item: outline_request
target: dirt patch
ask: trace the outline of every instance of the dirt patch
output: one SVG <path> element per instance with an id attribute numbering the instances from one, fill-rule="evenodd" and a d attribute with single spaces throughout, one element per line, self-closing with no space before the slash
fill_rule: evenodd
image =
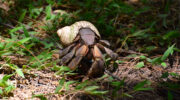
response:
<path id="1" fill-rule="evenodd" d="M 45 94 L 48 100 L 60 100 L 60 96 L 58 96 L 52 93 L 56 92 L 55 91 L 55 90 L 58 85 L 58 84 L 60 77 L 54 75 L 54 72 L 46 70 L 36 71 L 38 70 L 31 70 L 31 72 L 30 73 L 25 75 L 25 79 L 23 79 L 17 76 L 11 81 L 14 81 L 16 88 L 13 92 L 14 96 L 9 98 L 9 100 L 32 100 L 32 96 L 34 94 Z M 36 98 L 35 98 L 33 100 L 40 100 Z M 52 95 L 47 95 L 50 94 Z"/>

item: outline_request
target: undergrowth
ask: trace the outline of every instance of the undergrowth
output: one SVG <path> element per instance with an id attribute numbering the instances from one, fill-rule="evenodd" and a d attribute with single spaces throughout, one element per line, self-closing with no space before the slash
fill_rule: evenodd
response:
<path id="1" fill-rule="evenodd" d="M 59 81 L 59 84 L 53 94 L 34 94 L 32 98 L 38 97 L 42 100 L 46 100 L 46 96 L 49 95 L 58 94 L 63 96 L 63 98 L 68 98 L 72 99 L 79 94 L 84 94 L 101 99 L 108 99 L 128 97 L 133 98 L 132 94 L 136 93 L 138 91 L 149 91 L 153 90 L 150 80 L 145 80 L 136 84 L 130 91 L 124 91 L 119 94 L 119 90 L 126 89 L 125 78 L 120 81 L 113 77 L 106 74 L 100 78 L 92 80 L 88 80 L 81 82 L 67 79 L 67 75 L 77 74 L 72 72 L 66 67 L 57 65 L 59 59 L 54 59 L 54 52 L 62 47 L 56 34 L 58 28 L 68 25 L 80 20 L 86 20 L 92 22 L 99 30 L 103 38 L 109 39 L 112 44 L 112 47 L 121 55 L 122 50 L 134 50 L 138 54 L 128 55 L 125 57 L 133 57 L 137 60 L 133 68 L 139 69 L 148 65 L 164 67 L 165 68 L 172 67 L 175 62 L 175 55 L 179 54 L 180 50 L 179 42 L 180 32 L 179 30 L 180 22 L 178 21 L 179 11 L 176 1 L 166 0 L 148 1 L 150 0 L 140 0 L 137 2 L 129 2 L 132 0 L 87 0 L 89 1 L 75 0 L 2 0 L 0 3 L 4 4 L 5 8 L 0 6 L 0 31 L 0 72 L 2 72 L 0 79 L 0 98 L 12 96 L 12 91 L 17 88 L 10 79 L 17 75 L 23 78 L 27 78 L 24 74 L 33 69 L 42 70 L 48 68 L 52 71 L 55 71 L 57 76 L 62 77 Z M 174 91 L 174 87 L 179 88 L 179 84 L 173 84 L 166 82 L 164 83 L 159 83 L 160 86 L 168 88 L 168 99 L 172 100 L 173 96 L 171 91 Z M 179 73 L 174 73 L 164 72 L 161 78 L 168 78 L 169 75 L 179 79 Z M 103 82 L 108 85 L 113 90 L 111 91 L 102 86 Z M 119 63 L 125 62 L 118 59 L 113 67 L 117 67 Z M 106 59 L 106 64 L 109 64 L 109 59 Z M 58 10 L 58 13 L 53 12 Z"/>

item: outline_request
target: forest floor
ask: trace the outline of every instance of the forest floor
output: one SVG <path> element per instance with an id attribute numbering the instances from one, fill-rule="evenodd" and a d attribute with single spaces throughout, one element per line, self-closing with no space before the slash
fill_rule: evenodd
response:
<path id="1" fill-rule="evenodd" d="M 152 0 L 148 1 L 144 0 L 116 0 L 111 0 L 104 2 L 102 2 L 107 0 L 102 0 L 82 2 L 62 0 L 62 4 L 54 0 L 37 0 L 26 0 L 27 4 L 22 2 L 23 0 L 10 0 L 6 1 L 0 1 L 0 99 L 7 100 L 143 100 L 180 100 L 180 56 L 179 25 L 178 23 L 180 14 L 179 2 L 174 2 L 170 3 L 165 0 Z M 113 50 L 119 55 L 118 59 L 112 64 L 108 64 L 105 67 L 115 68 L 115 70 L 107 69 L 102 77 L 95 79 L 90 79 L 84 82 L 79 79 L 73 79 L 72 77 L 68 77 L 68 74 L 74 74 L 62 66 L 57 64 L 60 60 L 56 51 L 59 51 L 60 43 L 56 33 L 57 29 L 64 26 L 69 25 L 80 20 L 88 20 L 95 24 L 102 34 L 102 38 L 109 41 Z M 61 17 L 53 13 L 59 9 Z M 108 63 L 109 58 L 105 58 L 106 63 Z M 98 5 L 94 5 L 95 2 Z"/>
<path id="2" fill-rule="evenodd" d="M 113 76 L 117 78 L 117 80 L 121 80 L 125 79 L 124 84 L 125 82 L 124 88 L 117 91 L 120 91 L 117 93 L 121 93 L 125 89 L 127 93 L 130 93 L 134 86 L 140 82 L 144 81 L 142 80 L 147 80 L 151 82 L 151 86 L 154 90 L 146 91 L 141 91 L 134 93 L 130 94 L 134 97 L 133 98 L 121 97 L 122 100 L 142 100 L 143 97 L 144 99 L 145 100 L 153 100 L 151 99 L 160 100 L 165 100 L 167 97 L 167 88 L 163 88 L 159 86 L 160 84 L 158 83 L 168 82 L 166 81 L 173 82 L 177 82 L 179 81 L 177 77 L 169 76 L 167 77 L 169 78 L 162 78 L 163 73 L 167 72 L 170 73 L 176 73 L 180 74 L 180 64 L 175 63 L 172 67 L 162 68 L 164 67 L 158 66 L 145 66 L 142 68 L 138 69 L 134 67 L 138 60 L 137 59 L 139 58 L 129 57 L 119 57 L 120 61 L 126 61 L 118 65 L 118 67 L 116 70 L 113 74 Z M 65 95 L 57 94 L 53 93 L 58 85 L 59 85 L 59 81 L 62 77 L 55 75 L 55 71 L 49 70 L 52 68 L 45 68 L 47 69 L 39 70 L 33 69 L 28 71 L 24 71 L 27 73 L 24 73 L 25 77 L 26 78 L 21 78 L 20 76 L 16 75 L 10 79 L 12 81 L 16 88 L 12 93 L 9 99 L 7 100 L 25 100 L 32 99 L 32 96 L 32 95 L 37 94 L 42 94 L 49 100 L 63 100 Z M 112 95 L 113 87 L 107 84 L 107 78 L 103 78 L 105 79 L 97 84 L 104 86 L 102 87 L 107 87 L 104 89 L 109 91 L 110 92 L 106 95 L 108 96 Z M 87 96 L 84 94 L 79 93 L 74 97 L 70 99 L 75 100 L 90 100 L 93 98 L 87 98 L 85 99 L 83 95 Z M 173 100 L 180 100 L 180 95 L 179 97 L 180 92 L 178 91 L 174 91 L 173 95 L 175 95 Z M 3 72 L 3 69 L 1 69 L 2 74 L 0 74 L 0 79 L 7 72 Z M 33 99 L 34 100 L 38 100 L 40 99 L 34 98 Z M 93 97 L 94 100 L 98 99 L 95 97 Z"/>

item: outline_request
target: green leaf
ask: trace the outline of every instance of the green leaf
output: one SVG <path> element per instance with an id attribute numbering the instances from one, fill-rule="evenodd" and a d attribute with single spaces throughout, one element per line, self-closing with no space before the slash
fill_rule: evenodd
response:
<path id="1" fill-rule="evenodd" d="M 148 81 L 146 80 L 144 81 L 143 81 L 137 84 L 133 89 L 136 91 L 143 90 L 143 89 L 146 90 L 146 88 L 144 88 L 143 88 L 145 84 L 148 84 Z M 151 89 L 149 88 L 147 88 L 147 89 Z"/>
<path id="2" fill-rule="evenodd" d="M 135 11 L 135 15 L 140 15 L 142 13 L 146 12 L 150 10 L 150 7 L 146 6 L 144 7 L 141 8 L 141 7 L 137 10 Z"/>
<path id="3" fill-rule="evenodd" d="M 22 29 L 24 28 L 21 26 L 20 27 L 16 27 L 10 30 L 10 34 Z"/>
<path id="4" fill-rule="evenodd" d="M 10 51 L 0 51 L 0 56 L 7 55 L 9 55 L 13 53 Z"/>
<path id="5" fill-rule="evenodd" d="M 4 94 L 3 93 L 2 89 L 0 87 L 0 95 Z"/>
<path id="6" fill-rule="evenodd" d="M 51 11 L 52 13 L 51 6 L 52 5 L 48 5 L 45 10 L 46 14 L 46 20 L 52 19 L 51 18 L 51 14 L 52 16 Z"/>
<path id="7" fill-rule="evenodd" d="M 76 83 L 76 81 L 69 81 L 64 84 L 66 90 L 69 90 L 70 88 L 69 84 L 70 85 L 74 83 Z"/>
<path id="8" fill-rule="evenodd" d="M 23 24 L 23 30 L 26 37 L 30 37 L 29 33 L 25 26 Z"/>
<path id="9" fill-rule="evenodd" d="M 81 83 L 76 86 L 76 89 L 80 90 L 81 89 L 88 85 L 88 81 L 87 80 Z"/>
<path id="10" fill-rule="evenodd" d="M 8 81 L 7 83 L 8 79 L 14 74 L 9 74 L 11 75 L 4 75 L 2 79 L 0 81 L 0 87 L 7 87 L 8 85 Z"/>
<path id="11" fill-rule="evenodd" d="M 66 66 L 61 66 L 59 71 L 63 72 L 66 71 L 70 71 L 72 70 L 68 67 Z"/>
<path id="12" fill-rule="evenodd" d="M 44 94 L 36 94 L 38 95 L 33 95 L 32 98 L 39 98 L 41 100 L 48 100 L 45 96 Z"/>
<path id="13" fill-rule="evenodd" d="M 88 93 L 96 95 L 102 95 L 107 93 L 109 91 L 92 91 Z"/>
<path id="14" fill-rule="evenodd" d="M 146 60 L 151 63 L 152 63 L 152 59 L 148 58 Z"/>
<path id="15" fill-rule="evenodd" d="M 175 90 L 176 89 L 180 89 L 180 84 L 178 83 L 168 83 L 166 84 L 168 88 Z"/>
<path id="16" fill-rule="evenodd" d="M 133 98 L 133 96 L 129 94 L 125 93 L 123 93 L 122 96 L 126 96 L 132 98 Z"/>
<path id="17" fill-rule="evenodd" d="M 116 81 L 111 83 L 112 86 L 115 86 L 115 88 L 114 88 L 112 93 L 114 96 L 118 94 L 118 92 L 122 87 L 123 89 L 125 78 L 124 79 L 120 81 Z"/>
<path id="18" fill-rule="evenodd" d="M 162 62 L 161 65 L 162 66 L 165 68 L 167 67 L 166 63 L 164 62 Z"/>
<path id="19" fill-rule="evenodd" d="M 21 69 L 19 68 L 17 68 L 16 71 L 17 74 L 23 78 L 25 78 L 25 77 Z"/>
<path id="20" fill-rule="evenodd" d="M 166 72 L 162 74 L 161 78 L 166 78 L 170 75 L 168 74 L 170 73 Z"/>
<path id="21" fill-rule="evenodd" d="M 146 30 L 140 30 L 132 34 L 132 36 L 136 37 L 137 36 L 141 36 L 145 34 L 145 33 L 149 31 L 149 29 L 144 29 Z"/>
<path id="22" fill-rule="evenodd" d="M 139 88 L 135 90 L 137 91 L 141 91 L 148 90 L 152 90 L 154 88 Z"/>
<path id="23" fill-rule="evenodd" d="M 27 10 L 24 9 L 22 14 L 20 15 L 19 22 L 22 22 L 23 21 L 26 14 Z"/>
<path id="24" fill-rule="evenodd" d="M 146 48 L 145 46 L 145 51 L 149 52 L 156 49 L 158 47 L 154 46 L 147 46 Z"/>
<path id="25" fill-rule="evenodd" d="M 161 61 L 161 57 L 157 57 L 151 60 L 152 65 L 153 64 L 159 64 L 163 61 Z"/>
<path id="26" fill-rule="evenodd" d="M 136 66 L 134 67 L 139 68 L 145 67 L 144 66 L 144 62 L 139 62 L 139 64 L 138 62 Z"/>
<path id="27" fill-rule="evenodd" d="M 14 70 L 18 69 L 18 66 L 13 64 L 8 64 L 10 68 Z"/>
<path id="28" fill-rule="evenodd" d="M 53 5 L 55 2 L 55 0 L 46 0 L 47 3 Z M 56 1 L 60 1 L 62 0 L 58 0 Z"/>
<path id="29" fill-rule="evenodd" d="M 163 60 L 167 59 L 168 56 L 173 53 L 173 51 L 174 45 L 173 45 L 167 49 L 161 58 L 161 61 L 165 61 Z"/>
<path id="30" fill-rule="evenodd" d="M 54 46 L 54 44 L 52 42 L 48 43 L 44 41 L 41 41 L 41 42 L 45 47 L 43 48 L 47 49 L 45 48 L 50 48 Z"/>
<path id="31" fill-rule="evenodd" d="M 18 42 L 18 43 L 23 44 L 31 39 L 30 36 L 29 38 L 25 38 L 19 41 Z"/>
<path id="32" fill-rule="evenodd" d="M 172 72 L 168 74 L 170 74 L 170 75 L 175 77 L 180 76 L 178 73 L 174 73 Z"/>
<path id="33" fill-rule="evenodd" d="M 118 89 L 120 89 L 120 87 L 124 85 L 124 83 L 125 79 L 122 79 L 124 80 L 113 82 L 111 84 L 112 86 L 119 87 Z"/>
<path id="34" fill-rule="evenodd" d="M 131 54 L 126 57 L 137 57 L 137 55 L 135 54 Z"/>
<path id="35" fill-rule="evenodd" d="M 61 90 L 64 85 L 65 79 L 64 78 L 60 80 L 59 83 L 59 84 L 56 88 L 55 93 L 57 93 Z"/>
<path id="36" fill-rule="evenodd" d="M 51 70 L 56 71 L 60 70 L 60 67 L 58 65 L 54 65 L 51 69 Z"/>
<path id="37" fill-rule="evenodd" d="M 141 56 L 139 56 L 141 60 L 145 60 L 147 57 L 143 55 Z"/>
<path id="38" fill-rule="evenodd" d="M 7 87 L 8 85 L 7 81 L 0 80 L 0 87 Z"/>
<path id="39" fill-rule="evenodd" d="M 61 90 L 63 86 L 59 85 L 58 85 L 55 90 L 55 93 L 57 93 Z"/>
<path id="40" fill-rule="evenodd" d="M 66 72 L 63 74 L 71 76 L 72 75 L 77 75 L 79 73 L 68 72 Z"/>
<path id="41" fill-rule="evenodd" d="M 180 52 L 180 49 L 174 47 L 174 50 L 178 52 Z"/>
<path id="42" fill-rule="evenodd" d="M 4 81 L 6 81 L 12 76 L 14 75 L 12 74 L 8 75 L 6 75 L 1 79 Z"/>
<path id="43" fill-rule="evenodd" d="M 86 91 L 91 91 L 95 90 L 99 88 L 99 86 L 89 86 L 84 89 Z"/>
<path id="44" fill-rule="evenodd" d="M 168 92 L 168 100 L 173 100 L 173 96 L 171 92 L 169 90 Z"/>
<path id="45" fill-rule="evenodd" d="M 4 89 L 5 93 L 7 94 L 14 90 L 16 88 L 12 85 L 10 85 Z"/>
<path id="46" fill-rule="evenodd" d="M 8 49 L 14 45 L 13 41 L 7 41 L 10 42 L 5 45 L 5 49 Z"/>
<path id="47" fill-rule="evenodd" d="M 114 61 L 118 64 L 123 63 L 125 61 L 118 60 Z"/>
<path id="48" fill-rule="evenodd" d="M 163 39 L 167 40 L 165 39 L 170 39 L 171 37 L 171 39 L 180 37 L 180 32 L 176 30 L 173 30 L 169 32 L 164 35 L 163 38 Z"/>

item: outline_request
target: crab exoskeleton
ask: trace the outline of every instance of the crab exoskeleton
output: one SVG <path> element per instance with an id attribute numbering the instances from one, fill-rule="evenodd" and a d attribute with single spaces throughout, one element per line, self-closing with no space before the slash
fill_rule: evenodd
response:
<path id="1" fill-rule="evenodd" d="M 118 55 L 108 48 L 104 46 L 110 46 L 110 44 L 109 42 L 105 40 L 101 40 L 101 37 L 98 31 L 94 25 L 89 22 L 85 21 L 80 21 L 70 25 L 72 26 L 67 26 L 62 28 L 57 31 L 58 36 L 59 36 L 62 43 L 63 44 L 67 46 L 65 49 L 61 50 L 60 49 L 60 54 L 59 54 L 61 59 L 60 64 L 62 65 L 66 65 L 72 70 L 78 69 L 76 68 L 78 67 L 81 71 L 82 73 L 87 75 L 87 77 L 92 78 L 99 77 L 103 75 L 105 68 L 105 64 L 102 53 L 101 51 L 106 52 L 112 59 L 116 59 Z"/>

